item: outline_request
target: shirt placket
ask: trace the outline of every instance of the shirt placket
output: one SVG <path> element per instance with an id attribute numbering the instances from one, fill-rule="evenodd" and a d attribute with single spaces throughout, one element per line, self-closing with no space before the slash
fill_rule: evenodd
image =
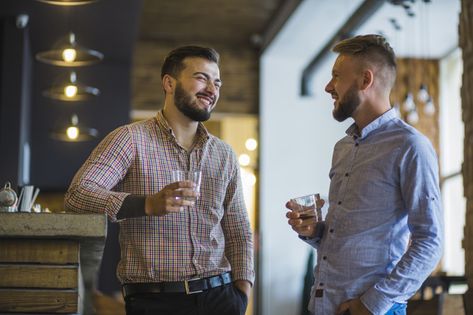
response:
<path id="1" fill-rule="evenodd" d="M 329 303 L 330 303 L 324 296 L 324 290 L 327 285 L 327 281 L 331 278 L 327 271 L 328 270 L 327 266 L 331 258 L 328 253 L 332 252 L 331 246 L 336 243 L 335 239 L 337 235 L 338 225 L 337 226 L 338 218 L 337 214 L 332 221 L 326 227 L 327 230 L 325 234 L 326 239 L 319 251 L 320 258 L 319 261 L 317 281 L 315 284 L 315 297 L 318 299 L 322 299 L 322 303 L 316 303 L 316 314 L 325 314 L 325 311 L 330 308 Z M 349 187 L 349 181 L 352 169 L 359 151 L 359 145 L 360 147 L 359 139 L 354 138 L 354 143 L 346 164 L 342 168 L 342 176 L 340 188 L 336 200 L 337 205 L 333 209 L 334 213 L 338 213 L 338 207 L 344 206 L 346 192 Z M 335 259 L 339 259 L 336 256 Z"/>
<path id="2" fill-rule="evenodd" d="M 202 254 L 201 249 L 202 245 L 200 240 L 202 236 L 201 235 L 202 232 L 199 229 L 200 225 L 199 223 L 201 214 L 198 209 L 194 206 L 188 210 L 190 230 L 190 237 L 192 244 L 193 248 L 192 255 L 192 263 L 194 267 L 196 274 L 202 274 L 205 270 L 201 261 Z M 188 155 L 188 171 L 195 171 L 200 170 L 200 149 L 193 149 Z"/>

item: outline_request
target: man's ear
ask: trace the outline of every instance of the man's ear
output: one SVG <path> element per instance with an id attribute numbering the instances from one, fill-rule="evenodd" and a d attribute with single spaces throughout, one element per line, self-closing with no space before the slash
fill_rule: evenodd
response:
<path id="1" fill-rule="evenodd" d="M 363 72 L 362 79 L 362 83 L 360 88 L 361 90 L 365 90 L 373 85 L 374 81 L 374 75 L 373 70 L 369 69 L 365 69 Z"/>
<path id="2" fill-rule="evenodd" d="M 173 92 L 176 82 L 176 81 L 174 78 L 167 74 L 166 74 L 163 76 L 162 83 L 164 91 L 168 94 Z"/>

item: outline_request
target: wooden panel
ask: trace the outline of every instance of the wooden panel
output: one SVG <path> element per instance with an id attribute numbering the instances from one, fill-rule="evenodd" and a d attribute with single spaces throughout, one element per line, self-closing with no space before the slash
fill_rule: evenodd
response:
<path id="1" fill-rule="evenodd" d="M 59 313 L 63 314 L 78 313 L 78 293 L 75 291 L 63 291 L 23 290 L 6 290 L 0 289 L 0 312 L 31 313 L 37 314 L 40 313 Z"/>
<path id="2" fill-rule="evenodd" d="M 465 274 L 467 278 L 469 289 L 465 295 L 465 302 L 467 314 L 471 315 L 473 312 L 473 43 L 472 39 L 473 29 L 473 2 L 469 0 L 462 0 L 461 3 L 460 25 L 459 29 L 460 33 L 460 46 L 462 51 L 463 63 L 463 72 L 461 92 L 462 110 L 462 117 L 464 124 L 465 131 L 464 146 L 464 160 L 462 168 L 464 191 L 464 195 L 466 198 L 466 214 L 463 241 L 463 247 L 465 251 Z M 458 141 L 458 139 L 451 139 L 451 141 Z"/>
<path id="3" fill-rule="evenodd" d="M 57 288 L 64 289 L 69 288 L 76 289 L 78 286 L 78 267 L 43 266 L 33 265 L 0 265 L 0 287 L 7 288 Z"/>
<path id="4" fill-rule="evenodd" d="M 59 240 L 38 240 L 16 239 L 2 239 L 0 243 L 0 262 L 9 263 L 13 262 L 32 263 L 59 264 L 78 264 L 79 260 L 79 243 L 75 241 Z"/>
<path id="5" fill-rule="evenodd" d="M 408 92 L 413 92 L 419 118 L 419 122 L 413 126 L 430 139 L 438 155 L 440 155 L 439 142 L 439 109 L 438 105 L 439 99 L 439 88 L 438 84 L 439 78 L 439 65 L 438 60 L 416 59 L 397 59 L 397 77 L 395 85 L 391 94 L 391 100 L 392 104 L 398 103 L 401 107 L 401 117 L 406 121 L 407 113 L 401 106 L 404 101 Z M 432 97 L 435 108 L 436 109 L 434 115 L 428 115 L 424 113 L 424 108 L 425 104 L 417 99 L 417 94 L 421 84 L 427 84 L 429 95 Z"/>

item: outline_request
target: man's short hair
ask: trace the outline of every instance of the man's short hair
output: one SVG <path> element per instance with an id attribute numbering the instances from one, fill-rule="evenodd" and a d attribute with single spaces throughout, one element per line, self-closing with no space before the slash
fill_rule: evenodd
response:
<path id="1" fill-rule="evenodd" d="M 161 69 L 161 79 L 167 74 L 175 78 L 177 78 L 185 66 L 183 62 L 185 58 L 193 57 L 197 57 L 206 59 L 217 64 L 219 63 L 219 55 L 216 50 L 212 48 L 196 46 L 182 46 L 171 51 L 166 57 L 164 61 L 163 65 Z"/>
<path id="2" fill-rule="evenodd" d="M 396 58 L 393 49 L 383 36 L 372 34 L 367 35 L 361 35 L 346 39 L 341 41 L 334 46 L 332 50 L 337 53 L 347 55 L 353 56 L 360 59 L 362 61 L 377 67 L 381 70 L 380 76 L 385 80 L 385 84 L 390 88 L 394 85 L 396 74 Z"/>

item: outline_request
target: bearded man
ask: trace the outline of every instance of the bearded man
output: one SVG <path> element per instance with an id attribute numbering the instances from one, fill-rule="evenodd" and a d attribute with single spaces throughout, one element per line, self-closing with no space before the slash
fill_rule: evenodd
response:
<path id="1" fill-rule="evenodd" d="M 76 174 L 65 197 L 65 210 L 82 213 L 105 213 L 112 222 L 119 221 L 121 257 L 117 270 L 118 277 L 123 286 L 127 315 L 148 314 L 244 314 L 254 279 L 252 234 L 243 197 L 239 166 L 231 147 L 208 132 L 202 122 L 208 120 L 218 101 L 221 85 L 218 54 L 214 49 L 195 46 L 184 46 L 171 51 L 165 60 L 161 72 L 162 84 L 165 94 L 164 108 L 158 112 L 156 117 L 117 128 L 103 139 Z M 172 181 L 172 170 L 201 171 L 202 182 L 199 193 L 194 189 L 195 184 L 189 181 Z"/>
<path id="2" fill-rule="evenodd" d="M 299 236 L 318 251 L 318 260 L 314 273 L 315 279 L 309 309 L 314 315 L 406 315 L 406 302 L 419 288 L 428 275 L 433 271 L 441 256 L 443 244 L 443 217 L 440 197 L 438 163 L 435 151 L 427 138 L 397 117 L 389 99 L 396 75 L 396 62 L 394 52 L 383 36 L 376 35 L 361 35 L 338 42 L 332 50 L 339 54 L 332 69 L 332 77 L 324 89 L 334 100 L 333 117 L 340 122 L 352 117 L 354 122 L 346 132 L 346 136 L 335 144 L 330 172 L 329 207 L 325 221 L 317 222 L 313 219 L 302 220 L 296 211 L 290 211 L 286 214 L 289 223 Z M 286 207 L 292 210 L 296 208 L 293 202 L 287 202 Z"/>

